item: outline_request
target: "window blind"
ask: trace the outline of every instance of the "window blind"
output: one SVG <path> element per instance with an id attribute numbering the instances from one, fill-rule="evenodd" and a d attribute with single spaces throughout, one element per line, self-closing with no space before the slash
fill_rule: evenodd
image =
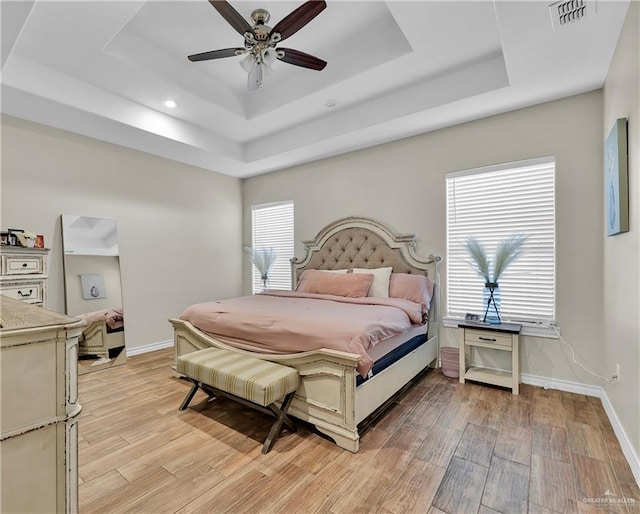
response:
<path id="1" fill-rule="evenodd" d="M 495 250 L 498 242 L 515 233 L 522 233 L 527 237 L 520 257 L 509 266 L 499 279 L 501 299 L 501 316 L 503 320 L 550 323 L 555 318 L 555 161 L 551 157 L 447 174 L 447 307 L 449 316 L 458 317 L 470 313 L 483 314 L 482 295 L 484 280 L 471 266 L 471 260 L 465 247 L 466 237 L 473 236 L 482 243 L 490 260 L 494 261 Z"/>
<path id="2" fill-rule="evenodd" d="M 255 249 L 272 247 L 276 253 L 276 259 L 268 274 L 268 288 L 291 290 L 291 271 L 290 260 L 294 255 L 294 205 L 292 201 L 274 204 L 252 206 L 252 247 Z M 253 293 L 260 292 L 263 287 L 261 276 L 256 267 L 252 265 L 253 271 Z"/>

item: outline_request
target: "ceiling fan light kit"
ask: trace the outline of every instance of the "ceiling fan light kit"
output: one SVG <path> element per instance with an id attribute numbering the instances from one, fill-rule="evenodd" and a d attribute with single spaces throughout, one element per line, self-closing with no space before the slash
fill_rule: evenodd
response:
<path id="1" fill-rule="evenodd" d="M 264 9 L 256 9 L 251 14 L 252 27 L 226 0 L 209 0 L 210 3 L 220 14 L 244 39 L 244 48 L 229 48 L 189 55 L 188 59 L 193 62 L 244 55 L 239 64 L 248 74 L 248 90 L 255 90 L 262 86 L 262 77 L 270 73 L 272 64 L 277 60 L 290 64 L 314 70 L 321 71 L 328 64 L 321 59 L 297 50 L 285 48 L 275 48 L 278 43 L 291 36 L 306 25 L 326 8 L 326 2 L 314 0 L 307 1 L 284 18 L 272 28 L 266 24 L 270 18 L 270 13 Z"/>

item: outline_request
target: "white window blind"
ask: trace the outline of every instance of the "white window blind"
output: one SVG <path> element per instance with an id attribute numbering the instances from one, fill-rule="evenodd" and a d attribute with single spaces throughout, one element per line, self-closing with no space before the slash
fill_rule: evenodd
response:
<path id="1" fill-rule="evenodd" d="M 291 269 L 290 260 L 294 255 L 294 202 L 285 202 L 274 204 L 252 206 L 252 247 L 256 249 L 272 247 L 276 253 L 276 259 L 268 274 L 268 288 L 273 289 L 291 290 Z M 253 293 L 260 292 L 263 287 L 261 276 L 256 267 L 252 265 L 253 271 Z"/>
<path id="2" fill-rule="evenodd" d="M 467 313 L 483 314 L 482 295 L 484 280 L 472 267 L 465 245 L 466 237 L 473 236 L 484 245 L 488 257 L 493 261 L 496 247 L 499 241 L 515 233 L 522 233 L 527 237 L 520 257 L 511 264 L 499 279 L 501 299 L 501 316 L 503 320 L 540 322 L 545 323 L 554 321 L 555 312 L 555 161 L 551 157 L 447 174 L 447 300 L 448 316 L 463 316 Z"/>

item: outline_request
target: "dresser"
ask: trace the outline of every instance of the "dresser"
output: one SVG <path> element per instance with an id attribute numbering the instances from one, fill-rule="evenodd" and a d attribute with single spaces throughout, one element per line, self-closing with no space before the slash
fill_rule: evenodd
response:
<path id="1" fill-rule="evenodd" d="M 48 261 L 49 249 L 26 248 L 19 247 L 4 246 L 0 248 L 0 290 L 3 295 L 31 304 L 46 308 L 47 281 L 48 275 Z"/>
<path id="2" fill-rule="evenodd" d="M 10 513 L 74 513 L 78 511 L 78 416 L 81 410 L 78 400 L 77 373 L 77 340 L 84 322 L 0 294 L 0 393 L 1 405 L 0 432 L 0 454 L 2 489 L 0 511 Z"/>

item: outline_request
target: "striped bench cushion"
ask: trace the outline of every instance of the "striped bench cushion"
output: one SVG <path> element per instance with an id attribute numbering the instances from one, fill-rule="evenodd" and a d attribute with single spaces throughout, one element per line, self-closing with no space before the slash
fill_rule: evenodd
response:
<path id="1" fill-rule="evenodd" d="M 229 351 L 216 348 L 208 348 L 178 357 L 176 371 L 190 378 L 220 390 L 242 398 L 265 407 L 282 398 L 287 394 L 297 389 L 299 378 L 298 371 L 286 366 Z"/>

